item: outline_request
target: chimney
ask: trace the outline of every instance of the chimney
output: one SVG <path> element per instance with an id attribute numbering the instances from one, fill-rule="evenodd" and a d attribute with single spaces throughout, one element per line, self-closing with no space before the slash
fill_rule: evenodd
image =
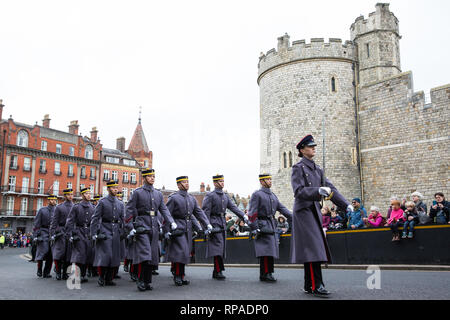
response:
<path id="1" fill-rule="evenodd" d="M 74 120 L 70 122 L 69 129 L 69 133 L 74 135 L 78 135 L 78 130 L 79 126 L 78 124 L 78 120 Z"/>
<path id="2" fill-rule="evenodd" d="M 91 133 L 91 137 L 90 140 L 95 143 L 96 141 L 97 143 L 97 134 L 98 132 L 96 127 L 93 127 L 91 132 L 89 133 Z"/>
<path id="3" fill-rule="evenodd" d="M 49 118 L 49 114 L 47 114 L 44 116 L 43 123 L 43 127 L 48 128 L 50 127 L 50 121 L 51 119 Z"/>
<path id="4" fill-rule="evenodd" d="M 208 193 L 211 189 L 209 183 L 206 188 L 206 190 Z"/>
<path id="5" fill-rule="evenodd" d="M 119 137 L 121 138 L 117 138 L 116 143 L 116 149 L 122 151 L 120 152 L 125 152 L 125 137 Z"/>
<path id="6" fill-rule="evenodd" d="M 0 122 L 2 119 L 2 115 L 3 107 L 4 107 L 2 99 L 0 99 Z"/>
<path id="7" fill-rule="evenodd" d="M 205 186 L 204 182 L 201 182 L 200 188 L 200 192 L 204 193 L 205 191 Z"/>

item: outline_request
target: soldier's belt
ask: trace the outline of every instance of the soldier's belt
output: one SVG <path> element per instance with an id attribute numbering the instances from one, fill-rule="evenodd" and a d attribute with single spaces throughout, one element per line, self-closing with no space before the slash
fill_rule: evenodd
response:
<path id="1" fill-rule="evenodd" d="M 182 229 L 178 229 L 174 230 L 171 234 L 172 239 L 173 238 L 181 236 L 185 234 L 186 232 Z"/>
<path id="2" fill-rule="evenodd" d="M 264 228 L 261 228 L 259 233 L 262 235 L 273 235 L 275 232 L 271 229 L 266 227 L 262 227 Z"/>
<path id="3" fill-rule="evenodd" d="M 42 226 L 39 228 L 49 228 L 49 226 Z"/>
<path id="4" fill-rule="evenodd" d="M 144 227 L 140 227 L 136 228 L 136 234 L 148 234 L 152 231 L 150 230 L 149 230 Z"/>
<path id="5" fill-rule="evenodd" d="M 55 234 L 55 239 L 57 239 L 64 235 L 64 233 L 62 232 L 58 232 L 60 233 Z"/>
<path id="6" fill-rule="evenodd" d="M 223 229 L 219 227 L 213 227 L 215 228 L 211 229 L 211 234 L 219 233 L 224 232 L 224 229 Z"/>
<path id="7" fill-rule="evenodd" d="M 107 238 L 107 236 L 105 234 L 101 233 L 100 232 L 97 236 L 97 240 L 106 240 Z"/>
<path id="8" fill-rule="evenodd" d="M 258 216 L 257 218 L 261 220 L 271 220 L 275 217 L 273 216 Z"/>
<path id="9" fill-rule="evenodd" d="M 156 214 L 156 212 L 154 211 L 138 211 L 138 216 L 150 216 L 154 217 Z"/>
<path id="10" fill-rule="evenodd" d="M 102 220 L 103 223 L 117 223 L 120 221 L 118 220 Z"/>
<path id="11" fill-rule="evenodd" d="M 211 216 L 223 217 L 225 214 L 226 213 L 218 212 L 220 213 L 215 213 L 211 212 Z"/>
<path id="12" fill-rule="evenodd" d="M 78 224 L 75 226 L 79 227 L 83 227 L 86 228 L 90 226 L 91 225 L 86 223 L 84 224 Z"/>

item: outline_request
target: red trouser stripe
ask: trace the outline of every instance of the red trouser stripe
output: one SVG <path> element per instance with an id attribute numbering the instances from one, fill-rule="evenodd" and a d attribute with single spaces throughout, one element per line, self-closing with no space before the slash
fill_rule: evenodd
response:
<path id="1" fill-rule="evenodd" d="M 102 269 L 99 265 L 97 268 L 97 269 L 99 276 L 102 276 Z"/>
<path id="2" fill-rule="evenodd" d="M 134 271 L 134 264 L 131 264 L 130 270 L 132 274 Z"/>
<path id="3" fill-rule="evenodd" d="M 56 272 L 59 272 L 59 267 L 57 261 L 58 260 L 54 260 L 55 268 Z"/>
<path id="4" fill-rule="evenodd" d="M 140 276 L 142 268 L 142 264 L 140 262 L 138 265 L 138 276 L 140 279 Z"/>
<path id="5" fill-rule="evenodd" d="M 312 263 L 310 263 L 310 271 L 311 275 L 312 287 L 313 292 L 315 289 L 315 282 L 313 268 Z"/>
<path id="6" fill-rule="evenodd" d="M 268 271 L 268 258 L 266 255 L 264 258 L 264 266 L 265 272 L 267 275 Z"/>
<path id="7" fill-rule="evenodd" d="M 216 255 L 214 258 L 215 259 L 216 269 L 217 272 L 220 272 L 220 268 L 218 258 Z"/>
<path id="8" fill-rule="evenodd" d="M 176 275 L 179 276 L 180 275 L 179 264 L 180 263 L 175 263 L 176 269 Z"/>
<path id="9" fill-rule="evenodd" d="M 126 258 L 124 261 L 124 265 L 127 265 L 128 264 L 128 260 Z"/>

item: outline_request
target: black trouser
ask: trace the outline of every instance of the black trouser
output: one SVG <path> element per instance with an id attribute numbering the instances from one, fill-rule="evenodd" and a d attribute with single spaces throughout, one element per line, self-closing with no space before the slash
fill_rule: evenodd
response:
<path id="1" fill-rule="evenodd" d="M 35 261 L 36 253 L 37 249 L 37 245 L 33 243 L 31 249 L 31 254 L 32 256 L 31 261 Z"/>
<path id="2" fill-rule="evenodd" d="M 51 252 L 49 252 L 44 256 L 44 260 L 38 260 L 37 263 L 38 264 L 37 266 L 38 270 L 42 270 L 43 261 L 45 261 L 45 264 L 43 274 L 45 275 L 49 275 L 51 271 L 52 264 L 53 262 Z"/>
<path id="3" fill-rule="evenodd" d="M 138 264 L 137 267 L 138 271 L 137 269 L 138 277 L 139 281 L 146 283 L 151 283 L 152 281 L 152 272 L 153 266 L 148 262 L 150 261 L 145 261 L 143 262 Z"/>
<path id="4" fill-rule="evenodd" d="M 81 277 L 85 277 L 86 276 L 87 266 L 88 265 L 84 264 L 76 263 L 76 264 L 80 269 L 80 273 Z"/>
<path id="5" fill-rule="evenodd" d="M 264 257 L 259 257 L 260 263 L 260 275 L 262 276 L 269 273 L 273 273 L 274 271 L 274 258 L 271 256 L 262 256 Z"/>
<path id="6" fill-rule="evenodd" d="M 107 282 L 111 282 L 113 280 L 114 274 L 114 267 L 97 267 L 97 271 L 99 275 L 99 277 L 103 279 Z"/>
<path id="7" fill-rule="evenodd" d="M 214 256 L 214 272 L 217 273 L 218 273 L 225 270 L 222 256 Z"/>
<path id="8" fill-rule="evenodd" d="M 308 290 L 312 289 L 313 291 L 318 288 L 323 284 L 321 266 L 321 262 L 310 262 L 308 263 L 304 263 L 304 286 L 305 290 Z"/>
<path id="9" fill-rule="evenodd" d="M 179 276 L 184 277 L 185 273 L 185 264 L 181 263 L 180 263 L 174 262 L 176 263 L 172 263 L 172 266 L 171 271 L 176 275 L 174 276 Z"/>

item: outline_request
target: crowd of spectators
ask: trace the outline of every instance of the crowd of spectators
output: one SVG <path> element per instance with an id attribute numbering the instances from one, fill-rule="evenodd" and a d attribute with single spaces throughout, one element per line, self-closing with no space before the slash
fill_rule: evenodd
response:
<path id="1" fill-rule="evenodd" d="M 0 234 L 0 249 L 4 249 L 5 247 L 14 248 L 26 248 L 32 245 L 32 235 L 29 233 L 25 233 L 23 234 L 20 232 L 17 233 L 4 233 Z"/>

